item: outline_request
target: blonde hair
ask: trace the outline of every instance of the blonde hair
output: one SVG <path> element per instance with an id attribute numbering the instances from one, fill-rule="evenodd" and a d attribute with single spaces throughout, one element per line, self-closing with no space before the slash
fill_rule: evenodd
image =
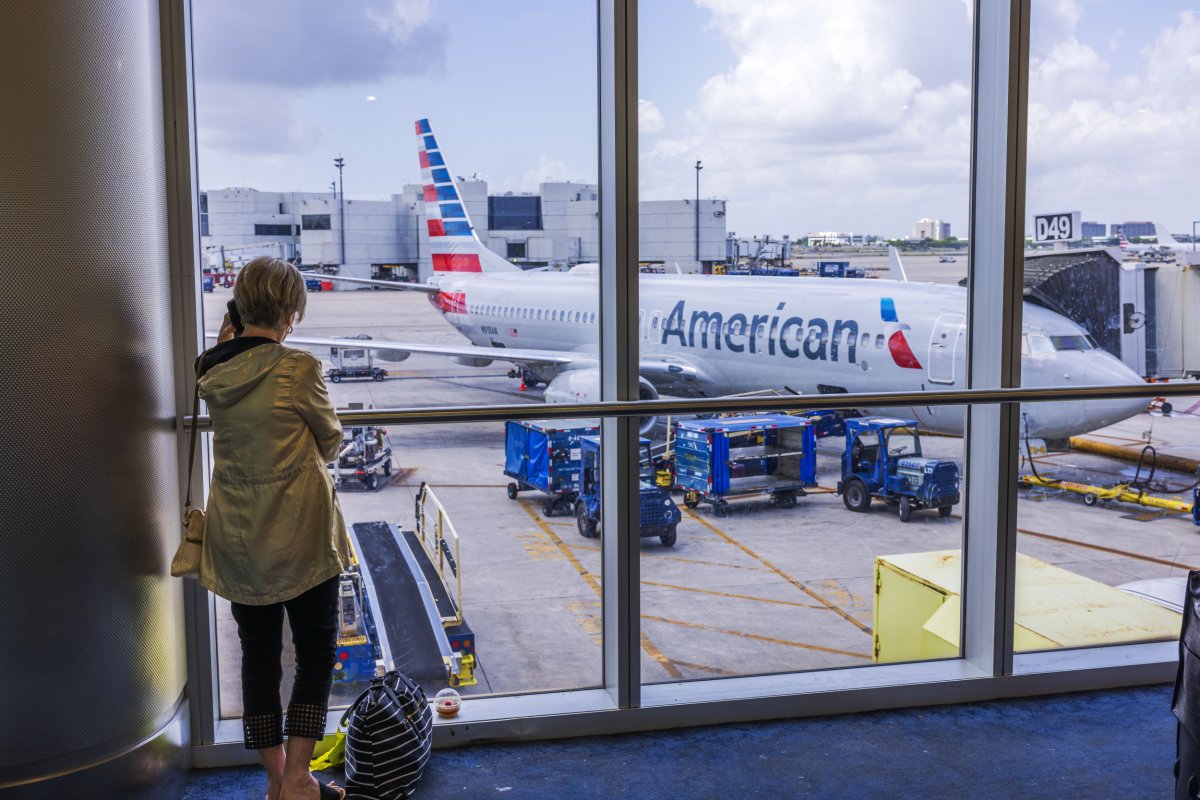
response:
<path id="1" fill-rule="evenodd" d="M 270 256 L 259 256 L 250 261 L 241 271 L 233 287 L 234 299 L 243 323 L 273 329 L 282 329 L 293 312 L 298 322 L 303 318 L 307 298 L 304 280 L 299 271 L 290 263 Z"/>

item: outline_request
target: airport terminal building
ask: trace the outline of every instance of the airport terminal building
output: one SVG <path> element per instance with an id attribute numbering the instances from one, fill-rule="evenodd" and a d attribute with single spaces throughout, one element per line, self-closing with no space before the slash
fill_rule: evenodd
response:
<path id="1" fill-rule="evenodd" d="M 247 188 L 210 189 L 201 195 L 201 236 L 206 268 L 218 270 L 224 261 L 235 267 L 262 253 L 298 259 L 303 266 L 358 277 L 376 277 L 423 281 L 433 272 L 421 185 L 412 184 L 387 200 L 345 199 L 342 203 L 331 193 L 261 191 Z M 459 189 L 480 241 L 499 255 L 525 267 L 563 268 L 599 260 L 599 214 L 597 185 L 572 182 L 541 183 L 537 194 L 489 194 L 486 180 L 460 180 Z M 686 273 L 711 272 L 712 264 L 725 260 L 725 200 L 701 198 L 698 216 L 694 200 L 649 200 L 640 202 L 640 262 Z"/>

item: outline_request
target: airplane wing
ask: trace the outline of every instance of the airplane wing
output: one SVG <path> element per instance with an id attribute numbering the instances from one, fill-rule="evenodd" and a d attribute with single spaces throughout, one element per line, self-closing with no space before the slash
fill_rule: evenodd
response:
<path id="1" fill-rule="evenodd" d="M 440 290 L 435 286 L 427 284 L 411 283 L 374 279 L 341 276 L 303 270 L 300 274 L 307 278 L 313 278 L 325 281 L 336 281 L 406 291 L 414 291 L 428 293 L 436 293 Z"/>
<path id="2" fill-rule="evenodd" d="M 285 343 L 309 346 L 369 349 L 378 353 L 381 359 L 400 362 L 413 353 L 452 357 L 464 362 L 470 361 L 475 366 L 486 366 L 493 361 L 505 361 L 522 365 L 561 366 L 595 362 L 595 357 L 589 354 L 514 348 L 495 348 L 470 345 L 436 345 L 375 339 L 363 339 L 290 335 Z M 215 338 L 215 334 L 208 334 L 208 338 Z"/>

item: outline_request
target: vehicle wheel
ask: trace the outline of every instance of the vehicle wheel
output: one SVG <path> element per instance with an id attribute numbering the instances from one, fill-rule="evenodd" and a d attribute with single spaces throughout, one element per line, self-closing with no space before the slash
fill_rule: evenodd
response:
<path id="1" fill-rule="evenodd" d="M 948 518 L 952 515 L 953 507 L 951 506 L 942 506 L 938 508 L 939 515 L 943 518 Z"/>
<path id="2" fill-rule="evenodd" d="M 677 535 L 676 527 L 672 527 L 668 533 L 660 535 L 660 541 L 663 546 L 672 546 L 676 543 Z"/>
<path id="3" fill-rule="evenodd" d="M 516 483 L 511 482 L 507 484 L 506 491 L 507 495 L 510 500 L 516 500 L 518 496 L 518 487 Z"/>
<path id="4" fill-rule="evenodd" d="M 542 512 L 545 517 L 553 517 L 555 514 L 555 501 L 551 499 L 543 501 L 542 506 Z"/>
<path id="5" fill-rule="evenodd" d="M 846 507 L 851 511 L 860 513 L 865 512 L 869 509 L 871 502 L 871 497 L 863 481 L 857 478 L 852 478 L 845 483 L 843 490 L 843 500 Z"/>
<path id="6" fill-rule="evenodd" d="M 373 372 L 373 379 L 377 382 L 381 382 L 385 379 L 385 375 L 384 370 L 378 369 Z"/>
<path id="7" fill-rule="evenodd" d="M 718 501 L 713 504 L 713 512 L 716 517 L 725 517 L 728 515 L 729 511 L 728 503 L 724 501 Z"/>
<path id="8" fill-rule="evenodd" d="M 781 508 L 794 508 L 797 503 L 796 495 L 789 492 L 784 492 L 782 493 L 776 493 L 773 497 L 775 504 Z"/>
<path id="9" fill-rule="evenodd" d="M 341 379 L 340 372 L 334 371 L 329 374 L 330 381 L 334 383 L 339 383 Z"/>
<path id="10" fill-rule="evenodd" d="M 912 502 L 910 498 L 906 496 L 900 498 L 899 505 L 899 518 L 901 522 L 907 522 L 911 519 L 912 509 Z"/>
<path id="11" fill-rule="evenodd" d="M 1098 499 L 1096 495 L 1089 493 L 1090 494 L 1085 494 L 1083 499 L 1086 506 L 1093 506 L 1097 503 Z"/>
<path id="12" fill-rule="evenodd" d="M 696 508 L 699 504 L 699 499 L 697 495 L 694 491 L 689 490 L 685 492 L 684 499 L 684 504 L 687 508 L 692 509 Z"/>
<path id="13" fill-rule="evenodd" d="M 382 470 L 385 476 L 391 476 L 393 469 L 392 463 L 390 459 L 389 459 L 384 462 Z"/>
<path id="14" fill-rule="evenodd" d="M 587 515 L 585 504 L 581 501 L 576 504 L 576 514 L 577 524 L 580 534 L 585 538 L 596 538 L 597 534 L 597 522 Z"/>
<path id="15" fill-rule="evenodd" d="M 374 490 L 378 485 L 378 480 L 376 474 L 372 472 L 364 476 L 363 483 L 364 487 L 368 490 Z"/>

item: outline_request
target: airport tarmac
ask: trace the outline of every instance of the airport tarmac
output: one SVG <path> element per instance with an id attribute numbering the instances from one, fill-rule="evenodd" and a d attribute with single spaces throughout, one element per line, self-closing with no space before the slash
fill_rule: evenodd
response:
<path id="1" fill-rule="evenodd" d="M 961 548 L 961 505 L 949 519 L 921 510 L 906 524 L 880 502 L 865 514 L 853 514 L 831 490 L 837 482 L 842 439 L 822 439 L 818 449 L 818 489 L 787 510 L 748 500 L 720 519 L 706 506 L 685 511 L 673 548 L 645 539 L 641 547 L 643 681 L 656 682 L 868 665 L 872 658 L 874 568 L 876 556 Z M 461 538 L 464 613 L 478 639 L 479 683 L 464 694 L 524 692 L 597 686 L 601 681 L 601 567 L 598 541 L 580 537 L 573 517 L 543 517 L 539 493 L 524 493 L 514 502 L 505 493 L 503 422 L 388 427 L 397 471 L 372 492 L 348 484 L 338 491 L 348 522 L 386 520 L 411 529 L 414 499 L 422 481 L 435 488 Z M 1179 576 L 1200 565 L 1200 531 L 1184 516 L 1117 504 L 1087 507 L 1080 496 L 1052 490 L 1023 490 L 1018 506 L 1020 552 L 1112 586 L 1139 579 Z M 500 362 L 482 370 L 416 354 L 402 363 L 385 364 L 390 376 L 385 381 L 345 381 L 328 387 L 337 406 L 405 407 L 530 402 L 532 419 L 540 406 L 539 391 L 522 392 Z M 309 294 L 308 311 L 296 333 L 458 343 L 462 340 L 417 293 L 366 290 Z M 1178 398 L 1172 416 L 1139 415 L 1088 438 L 1130 445 L 1150 439 L 1161 453 L 1200 460 L 1200 402 Z M 1128 477 L 1134 464 L 1073 451 L 1038 458 L 1040 474 L 1107 484 Z M 223 602 L 218 602 L 218 641 L 222 716 L 239 715 L 237 634 Z M 925 455 L 964 460 L 960 438 L 924 436 Z M 204 296 L 207 325 L 214 331 L 231 291 L 220 289 Z M 936 257 L 905 259 L 912 278 L 966 264 L 937 264 Z M 1183 489 L 1195 477 L 1159 470 L 1160 489 Z M 350 699 L 353 687 L 343 687 L 334 698 Z"/>

